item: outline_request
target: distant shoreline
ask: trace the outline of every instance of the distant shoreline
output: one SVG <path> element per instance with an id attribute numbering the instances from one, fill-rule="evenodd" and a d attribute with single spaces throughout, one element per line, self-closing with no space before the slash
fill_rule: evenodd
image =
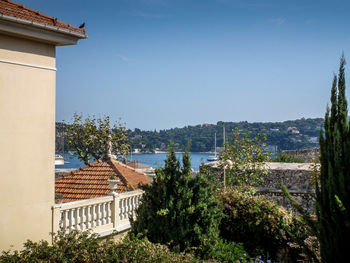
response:
<path id="1" fill-rule="evenodd" d="M 146 152 L 132 153 L 132 155 L 148 154 L 166 154 L 169 152 L 163 151 L 159 151 L 155 152 Z M 190 152 L 191 155 L 191 153 L 200 154 L 214 154 L 214 152 Z M 186 152 L 174 152 L 177 154 L 183 154 Z M 129 154 L 130 156 L 130 153 Z"/>

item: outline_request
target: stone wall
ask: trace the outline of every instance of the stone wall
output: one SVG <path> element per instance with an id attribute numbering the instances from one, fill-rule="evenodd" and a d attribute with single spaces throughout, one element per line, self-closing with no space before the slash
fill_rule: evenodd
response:
<path id="1" fill-rule="evenodd" d="M 279 163 L 266 163 L 269 170 L 269 174 L 265 176 L 264 182 L 261 186 L 262 188 L 277 189 L 281 189 L 281 181 L 285 184 L 287 188 L 291 190 L 306 191 L 311 191 L 312 187 L 311 179 L 312 173 L 310 170 L 311 163 Z"/>
<path id="2" fill-rule="evenodd" d="M 272 199 L 278 204 L 290 209 L 294 210 L 291 205 L 288 199 L 284 195 L 281 189 L 281 183 L 283 183 L 291 194 L 302 207 L 310 214 L 315 214 L 315 206 L 314 195 L 315 195 L 311 179 L 312 175 L 310 169 L 311 163 L 267 163 L 270 172 L 265 178 L 264 183 L 258 187 L 258 192 L 257 194 L 266 196 L 267 198 Z"/>
<path id="3" fill-rule="evenodd" d="M 269 174 L 265 176 L 264 183 L 257 188 L 258 190 L 257 195 L 264 195 L 266 198 L 274 200 L 276 203 L 294 211 L 288 199 L 284 195 L 281 189 L 281 181 L 285 184 L 288 190 L 298 203 L 310 214 L 315 214 L 315 203 L 314 198 L 315 194 L 312 183 L 311 176 L 312 178 L 312 173 L 310 169 L 311 163 L 267 163 L 267 167 L 269 170 Z M 217 167 L 215 163 L 211 163 L 208 167 L 217 171 L 217 172 L 222 174 L 222 170 Z"/>

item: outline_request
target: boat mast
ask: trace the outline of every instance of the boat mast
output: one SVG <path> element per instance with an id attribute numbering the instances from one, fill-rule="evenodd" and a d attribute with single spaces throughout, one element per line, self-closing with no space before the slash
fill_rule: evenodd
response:
<path id="1" fill-rule="evenodd" d="M 130 144 L 130 161 L 132 161 L 132 146 Z"/>
<path id="2" fill-rule="evenodd" d="M 215 146 L 214 150 L 215 154 L 214 153 L 215 157 L 217 156 L 216 149 L 216 132 L 215 134 Z"/>
<path id="3" fill-rule="evenodd" d="M 225 150 L 225 138 L 226 140 L 225 135 L 225 126 L 223 126 L 223 147 Z"/>

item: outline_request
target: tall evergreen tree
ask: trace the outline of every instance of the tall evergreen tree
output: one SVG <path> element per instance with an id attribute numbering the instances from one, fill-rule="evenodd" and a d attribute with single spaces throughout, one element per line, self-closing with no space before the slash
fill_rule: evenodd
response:
<path id="1" fill-rule="evenodd" d="M 215 189 L 209 178 L 204 174 L 192 175 L 190 156 L 187 150 L 183 157 L 183 168 L 180 167 L 180 163 L 177 159 L 172 145 L 169 146 L 168 155 L 164 168 L 157 169 L 155 178 L 152 185 L 142 186 L 145 192 L 140 206 L 137 211 L 137 217 L 136 221 L 132 222 L 132 232 L 136 234 L 143 233 L 151 241 L 157 243 L 167 244 L 173 249 L 182 251 L 190 249 L 192 247 L 205 247 L 211 240 L 215 240 L 218 236 L 218 226 L 221 215 L 221 209 L 215 196 Z"/>
<path id="2" fill-rule="evenodd" d="M 322 262 L 326 263 L 331 262 L 347 262 L 348 258 L 350 239 L 350 133 L 347 107 L 347 103 L 345 95 L 345 74 L 344 69 L 346 64 L 344 55 L 341 56 L 338 78 L 334 76 L 331 92 L 331 108 L 328 107 L 325 115 L 324 130 L 320 135 L 321 170 L 320 177 L 316 185 L 317 211 Z"/>

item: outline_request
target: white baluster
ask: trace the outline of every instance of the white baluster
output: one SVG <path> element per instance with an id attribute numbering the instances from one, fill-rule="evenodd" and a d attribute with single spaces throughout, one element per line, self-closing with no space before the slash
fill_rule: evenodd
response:
<path id="1" fill-rule="evenodd" d="M 89 204 L 89 206 L 87 206 L 87 229 L 90 229 L 92 226 L 92 208 Z"/>
<path id="2" fill-rule="evenodd" d="M 123 219 L 127 218 L 126 217 L 127 211 L 127 198 L 124 198 L 123 201 Z"/>
<path id="3" fill-rule="evenodd" d="M 123 201 L 123 219 L 127 218 L 126 217 L 127 209 L 127 198 L 124 198 Z"/>
<path id="4" fill-rule="evenodd" d="M 79 230 L 81 229 L 80 224 L 81 219 L 80 214 L 81 216 L 81 207 L 77 207 L 79 208 L 76 208 L 75 217 L 75 227 L 78 231 Z"/>
<path id="5" fill-rule="evenodd" d="M 95 207 L 95 226 L 99 226 L 99 204 L 96 204 Z"/>
<path id="6" fill-rule="evenodd" d="M 113 223 L 112 222 L 112 217 L 111 219 L 112 215 L 112 209 L 111 211 L 112 202 L 108 202 L 107 205 L 107 224 Z"/>
<path id="7" fill-rule="evenodd" d="M 72 215 L 73 219 L 72 223 L 73 229 L 76 229 L 77 223 L 77 219 L 76 221 L 77 217 L 77 208 L 75 208 L 71 210 L 73 210 L 73 211 Z"/>
<path id="8" fill-rule="evenodd" d="M 92 209 L 91 214 L 92 217 L 91 220 L 92 218 L 91 222 L 91 226 L 92 228 L 96 226 L 96 205 L 92 205 Z"/>
<path id="9" fill-rule="evenodd" d="M 64 218 L 65 214 L 65 211 L 64 210 L 62 211 L 61 209 L 60 214 L 59 229 L 60 231 L 64 231 L 63 230 L 65 226 L 64 227 L 65 221 L 65 216 Z"/>
<path id="10" fill-rule="evenodd" d="M 65 233 L 69 233 L 69 210 L 65 210 L 63 211 L 64 213 L 64 218 L 63 225 L 63 229 Z"/>
<path id="11" fill-rule="evenodd" d="M 123 220 L 123 199 L 120 199 L 119 202 L 119 211 L 118 212 L 119 216 L 119 220 Z"/>
<path id="12" fill-rule="evenodd" d="M 135 211 L 138 207 L 138 205 L 139 201 L 138 203 L 139 197 L 139 195 L 138 195 L 136 196 L 135 197 Z M 136 213 L 135 214 L 136 216 Z"/>
<path id="13" fill-rule="evenodd" d="M 136 215 L 136 210 L 138 207 L 138 201 L 137 203 L 138 199 L 138 196 L 135 196 L 134 201 L 134 211 L 133 215 L 135 219 Z"/>
<path id="14" fill-rule="evenodd" d="M 104 202 L 102 205 L 102 225 L 105 225 L 107 222 L 107 217 L 106 219 L 107 213 L 106 209 L 107 207 L 107 202 Z"/>
<path id="15" fill-rule="evenodd" d="M 130 209 L 130 198 L 129 196 L 126 200 L 126 208 L 125 219 L 128 219 L 128 217 Z"/>
<path id="16" fill-rule="evenodd" d="M 135 218 L 136 202 L 137 196 L 133 196 L 132 199 L 132 216 L 131 214 L 132 218 Z"/>
<path id="17" fill-rule="evenodd" d="M 97 217 L 96 222 L 97 226 L 100 226 L 102 223 L 102 211 L 101 213 L 102 206 L 100 202 L 99 205 L 98 203 L 96 207 L 97 211 Z"/>
<path id="18" fill-rule="evenodd" d="M 91 220 L 90 221 L 91 225 L 90 229 L 91 228 L 95 227 L 95 223 L 94 219 L 95 221 L 94 210 L 94 205 L 92 205 L 91 204 L 90 209 Z"/>
<path id="19" fill-rule="evenodd" d="M 106 223 L 106 204 L 108 204 L 104 202 L 102 205 L 102 225 L 105 225 Z"/>
<path id="20" fill-rule="evenodd" d="M 128 199 L 126 198 L 124 198 L 124 208 L 123 219 L 126 219 L 128 215 Z"/>
<path id="21" fill-rule="evenodd" d="M 66 233 L 69 233 L 70 231 L 69 232 L 70 228 L 70 220 L 71 222 L 70 213 L 70 209 L 67 209 L 66 212 L 66 226 L 67 224 L 66 229 Z"/>
<path id="22" fill-rule="evenodd" d="M 81 230 L 85 230 L 86 228 L 86 221 L 85 223 L 86 218 L 85 216 L 86 212 L 86 208 L 84 205 L 82 208 L 81 206 L 80 222 L 80 228 Z"/>
<path id="23" fill-rule="evenodd" d="M 74 215 L 75 209 L 73 208 L 69 210 L 69 232 L 71 232 L 74 228 Z"/>
<path id="24" fill-rule="evenodd" d="M 129 218 L 133 216 L 134 206 L 133 202 L 134 198 L 134 196 L 131 196 L 130 199 L 130 211 L 128 216 Z"/>
<path id="25" fill-rule="evenodd" d="M 104 213 L 105 215 L 104 210 L 105 202 L 104 202 L 100 204 L 100 225 L 104 225 Z"/>
<path id="26" fill-rule="evenodd" d="M 108 218 L 109 216 L 108 211 L 110 207 L 110 202 L 106 202 L 105 207 L 105 214 L 106 220 L 105 224 L 108 224 Z"/>

